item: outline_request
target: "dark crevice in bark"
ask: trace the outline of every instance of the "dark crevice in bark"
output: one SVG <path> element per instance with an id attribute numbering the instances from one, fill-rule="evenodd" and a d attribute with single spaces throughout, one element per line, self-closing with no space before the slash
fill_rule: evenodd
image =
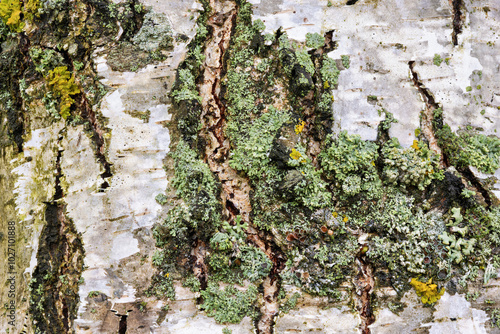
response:
<path id="1" fill-rule="evenodd" d="M 360 0 L 348 0 L 346 3 L 346 5 L 351 6 L 349 5 L 354 5 Z"/>
<path id="2" fill-rule="evenodd" d="M 433 151 L 441 156 L 441 165 L 446 168 L 450 166 L 450 160 L 445 151 L 440 148 L 435 133 L 435 131 L 443 127 L 444 123 L 441 114 L 435 120 L 434 110 L 440 108 L 433 95 L 422 83 L 419 79 L 418 74 L 414 69 L 415 61 L 410 61 L 409 66 L 413 83 L 421 95 L 426 105 L 426 107 L 422 114 L 421 123 L 422 132 L 429 143 L 429 146 Z M 468 180 L 481 194 L 489 209 L 492 203 L 489 192 L 484 187 L 474 174 L 469 167 L 455 166 L 458 172 Z M 434 128 L 437 126 L 438 129 Z"/>
<path id="3" fill-rule="evenodd" d="M 103 135 L 104 131 L 99 123 L 95 113 L 93 109 L 86 96 L 83 93 L 80 100 L 81 112 L 81 117 L 89 122 L 91 134 L 91 138 L 95 146 L 95 153 L 97 158 L 99 162 L 102 166 L 105 171 L 100 175 L 103 180 L 99 190 L 101 193 L 105 189 L 109 187 L 108 178 L 112 176 L 112 165 L 107 159 L 105 155 L 105 141 Z"/>
<path id="4" fill-rule="evenodd" d="M 422 133 L 429 144 L 429 148 L 437 154 L 440 158 L 440 166 L 448 168 L 449 164 L 441 149 L 438 144 L 438 142 L 433 129 L 434 111 L 439 108 L 439 106 L 431 92 L 428 90 L 420 80 L 418 74 L 415 70 L 415 61 L 409 61 L 409 68 L 411 75 L 411 79 L 415 88 L 418 90 L 425 104 L 425 108 L 422 112 L 420 122 Z"/>
<path id="5" fill-rule="evenodd" d="M 32 275 L 33 279 L 30 285 L 31 292 L 30 311 L 36 330 L 45 333 L 73 333 L 73 321 L 76 315 L 79 298 L 78 293 L 78 286 L 83 268 L 84 249 L 80 236 L 77 232 L 72 221 L 65 214 L 66 207 L 63 201 L 64 194 L 61 185 L 62 172 L 61 167 L 62 151 L 58 151 L 56 162 L 55 194 L 52 201 L 46 203 L 45 218 L 46 223 L 40 236 L 40 242 L 37 254 L 37 264 Z"/>
<path id="6" fill-rule="evenodd" d="M 464 0 L 451 0 L 452 9 L 453 17 L 453 21 L 452 42 L 454 46 L 458 45 L 458 35 L 462 32 L 464 17 L 465 7 L 463 1 Z"/>
<path id="7" fill-rule="evenodd" d="M 489 193 L 484 187 L 477 177 L 474 174 L 469 167 L 464 167 L 466 168 L 457 168 L 457 169 L 472 185 L 474 187 L 480 192 L 487 206 L 487 209 L 490 209 L 492 204 L 492 200 Z"/>
<path id="8" fill-rule="evenodd" d="M 211 1 L 210 5 L 213 10 L 212 14 L 207 21 L 207 27 L 210 34 L 205 45 L 205 62 L 203 66 L 203 73 L 201 82 L 198 87 L 201 98 L 202 111 L 200 119 L 202 125 L 202 129 L 199 135 L 206 144 L 203 152 L 204 159 L 222 184 L 221 199 L 223 206 L 223 218 L 233 225 L 238 218 L 252 226 L 247 231 L 247 239 L 253 243 L 266 254 L 273 263 L 273 267 L 269 276 L 265 278 L 263 284 L 264 304 L 261 308 L 261 317 L 256 323 L 256 332 L 262 334 L 269 334 L 273 332 L 274 320 L 279 310 L 278 295 L 280 283 L 279 273 L 284 267 L 285 259 L 279 248 L 274 243 L 271 237 L 266 236 L 264 232 L 257 230 L 250 221 L 251 206 L 250 199 L 251 186 L 248 178 L 242 176 L 235 170 L 229 166 L 229 158 L 230 144 L 224 133 L 226 126 L 226 102 L 224 98 L 224 88 L 221 81 L 227 71 L 230 41 L 235 31 L 236 22 L 239 6 L 233 2 Z M 198 265 L 195 269 L 204 267 L 203 255 L 200 254 L 197 258 Z M 202 287 L 205 279 L 203 273 L 205 269 L 199 271 L 199 276 Z M 214 55 L 218 55 L 217 60 Z M 197 249 L 200 245 L 199 241 Z"/>
<path id="9" fill-rule="evenodd" d="M 375 322 L 375 318 L 371 304 L 371 297 L 374 287 L 374 278 L 372 269 L 364 255 L 360 254 L 356 258 L 356 262 L 359 271 L 355 281 L 356 295 L 356 307 L 359 313 L 361 320 L 360 330 L 362 334 L 370 334 L 371 332 L 369 326 Z"/>

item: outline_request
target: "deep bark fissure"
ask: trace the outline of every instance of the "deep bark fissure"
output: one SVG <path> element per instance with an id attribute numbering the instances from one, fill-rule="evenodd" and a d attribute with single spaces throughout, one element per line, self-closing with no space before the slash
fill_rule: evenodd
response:
<path id="1" fill-rule="evenodd" d="M 431 92 L 428 90 L 420 80 L 418 74 L 415 70 L 415 61 L 409 61 L 409 68 L 413 84 L 420 94 L 425 104 L 425 107 L 421 114 L 421 119 L 420 124 L 422 133 L 429 144 L 429 148 L 437 154 L 440 158 L 440 165 L 443 167 L 448 167 L 449 165 L 446 158 L 438 144 L 438 141 L 435 135 L 433 127 L 434 111 L 439 108 L 439 106 Z"/>
<path id="2" fill-rule="evenodd" d="M 371 304 L 371 297 L 374 287 L 374 278 L 371 266 L 363 255 L 358 255 L 356 258 L 356 262 L 359 271 L 355 281 L 356 295 L 355 303 L 361 319 L 360 331 L 364 334 L 370 334 L 371 332 L 369 326 L 375 322 L 375 318 Z"/>
<path id="3" fill-rule="evenodd" d="M 78 301 L 78 286 L 83 268 L 84 249 L 80 236 L 77 232 L 72 221 L 65 214 L 66 206 L 63 201 L 64 193 L 61 185 L 62 171 L 61 166 L 62 150 L 58 150 L 55 163 L 56 170 L 55 185 L 55 192 L 51 202 L 46 203 L 45 218 L 46 223 L 40 236 L 40 243 L 37 254 L 38 262 L 32 276 L 30 310 L 36 328 L 42 332 L 56 332 L 73 333 L 73 321 L 76 316 Z M 64 138 L 60 136 L 59 143 Z"/>
<path id="4" fill-rule="evenodd" d="M 436 153 L 440 155 L 441 167 L 449 167 L 450 165 L 449 159 L 445 151 L 440 148 L 435 133 L 434 123 L 439 123 L 442 128 L 442 119 L 439 119 L 439 122 L 435 122 L 434 117 L 434 110 L 439 109 L 439 104 L 436 102 L 434 97 L 428 89 L 424 87 L 423 83 L 419 80 L 418 73 L 414 70 L 415 61 L 410 61 L 409 66 L 413 83 L 421 95 L 426 105 L 426 107 L 422 113 L 421 124 L 422 132 L 429 143 L 429 147 Z M 484 187 L 474 174 L 469 167 L 455 166 L 457 170 L 469 181 L 476 190 L 480 192 L 486 202 L 488 209 L 491 205 L 491 198 L 489 192 Z"/>
<path id="5" fill-rule="evenodd" d="M 265 238 L 253 225 L 250 220 L 251 207 L 250 198 L 251 185 L 248 179 L 229 166 L 229 156 L 230 146 L 229 139 L 225 137 L 226 119 L 226 109 L 221 82 L 222 78 L 226 72 L 228 64 L 227 53 L 234 30 L 239 7 L 233 2 L 226 2 L 211 0 L 210 5 L 213 11 L 207 22 L 211 34 L 205 46 L 205 60 L 203 66 L 203 81 L 198 87 L 202 101 L 202 110 L 201 117 L 202 130 L 200 135 L 206 142 L 204 157 L 210 168 L 220 181 L 222 186 L 221 197 L 223 208 L 223 215 L 231 225 L 238 218 L 252 226 L 246 231 L 247 238 L 267 255 L 273 263 L 273 267 L 269 276 L 264 279 L 263 287 L 264 301 L 261 311 L 261 317 L 256 323 L 257 333 L 268 334 L 273 333 L 274 319 L 279 310 L 279 304 L 277 300 L 279 289 L 279 272 L 284 268 L 284 258 L 273 243 L 270 238 Z M 204 255 L 200 254 L 197 258 L 195 268 L 202 284 L 205 276 L 206 265 L 202 259 Z"/>
<path id="6" fill-rule="evenodd" d="M 452 42 L 454 46 L 458 45 L 458 35 L 462 32 L 464 17 L 462 12 L 465 8 L 463 1 L 464 0 L 449 0 L 451 1 L 453 17 L 453 21 Z"/>
<path id="7" fill-rule="evenodd" d="M 82 118 L 88 120 L 90 127 L 91 134 L 91 138 L 95 146 L 95 154 L 99 162 L 103 166 L 104 172 L 100 175 L 103 181 L 99 189 L 100 193 L 110 186 L 107 179 L 113 175 L 111 169 L 112 165 L 107 159 L 105 153 L 105 141 L 103 135 L 104 131 L 98 121 L 95 113 L 90 104 L 88 100 L 83 93 L 81 98 L 80 103 L 82 109 L 81 114 Z"/>

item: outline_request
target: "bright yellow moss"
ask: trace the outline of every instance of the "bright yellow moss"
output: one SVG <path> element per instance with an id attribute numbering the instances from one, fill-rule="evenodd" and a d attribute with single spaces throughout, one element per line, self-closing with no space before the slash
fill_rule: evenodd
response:
<path id="1" fill-rule="evenodd" d="M 295 130 L 296 134 L 300 134 L 303 130 L 305 126 L 305 121 L 300 121 L 299 124 L 298 123 L 295 127 Z"/>
<path id="2" fill-rule="evenodd" d="M 54 93 L 55 93 L 56 97 L 60 97 L 61 101 L 60 106 L 60 114 L 65 120 L 70 114 L 70 108 L 74 101 L 70 96 L 80 93 L 80 89 L 78 87 L 74 82 L 75 79 L 73 75 L 68 71 L 66 66 L 55 67 L 55 69 L 50 71 L 47 78 L 49 85 Z"/>
<path id="3" fill-rule="evenodd" d="M 412 278 L 410 284 L 415 288 L 417 295 L 421 297 L 422 302 L 425 304 L 432 304 L 438 301 L 445 292 L 444 288 L 438 291 L 436 284 L 432 284 L 432 277 L 427 283 L 418 281 L 416 278 Z"/>

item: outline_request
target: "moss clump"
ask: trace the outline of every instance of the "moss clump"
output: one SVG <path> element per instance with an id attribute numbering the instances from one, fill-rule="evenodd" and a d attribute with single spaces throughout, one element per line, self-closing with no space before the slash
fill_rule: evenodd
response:
<path id="1" fill-rule="evenodd" d="M 209 282 L 206 290 L 200 292 L 204 301 L 200 308 L 205 310 L 208 316 L 214 317 L 215 320 L 219 323 L 239 323 L 246 316 L 250 315 L 255 315 L 255 308 L 253 305 L 257 298 L 258 291 L 255 285 L 249 285 L 246 291 L 241 291 L 232 286 L 228 286 L 223 289 L 220 289 L 218 284 L 213 282 Z"/>
<path id="2" fill-rule="evenodd" d="M 60 109 L 59 113 L 62 118 L 65 119 L 70 116 L 70 109 L 75 100 L 70 96 L 81 93 L 79 87 L 74 83 L 75 79 L 73 75 L 68 71 L 66 66 L 60 66 L 49 71 L 47 78 L 48 84 L 50 88 L 55 95 L 55 97 L 60 99 L 60 103 L 59 107 Z"/>

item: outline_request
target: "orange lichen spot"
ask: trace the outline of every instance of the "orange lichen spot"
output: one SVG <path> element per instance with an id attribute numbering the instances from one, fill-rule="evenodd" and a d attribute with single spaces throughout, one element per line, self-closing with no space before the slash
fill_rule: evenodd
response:
<path id="1" fill-rule="evenodd" d="M 437 285 L 432 283 L 432 279 L 433 278 L 429 279 L 427 283 L 418 281 L 416 278 L 412 278 L 410 283 L 415 289 L 418 296 L 421 297 L 421 301 L 425 304 L 432 304 L 438 301 L 445 292 L 444 288 L 438 291 Z"/>
<path id="2" fill-rule="evenodd" d="M 295 149 L 292 149 L 292 152 L 290 153 L 290 157 L 295 160 L 299 160 L 302 156 L 300 152 Z"/>
<path id="3" fill-rule="evenodd" d="M 321 230 L 323 233 L 327 233 L 328 229 L 327 227 L 323 225 L 321 228 Z"/>
<path id="4" fill-rule="evenodd" d="M 305 126 L 306 122 L 301 120 L 295 127 L 295 132 L 296 134 L 300 134 L 303 130 Z"/>

